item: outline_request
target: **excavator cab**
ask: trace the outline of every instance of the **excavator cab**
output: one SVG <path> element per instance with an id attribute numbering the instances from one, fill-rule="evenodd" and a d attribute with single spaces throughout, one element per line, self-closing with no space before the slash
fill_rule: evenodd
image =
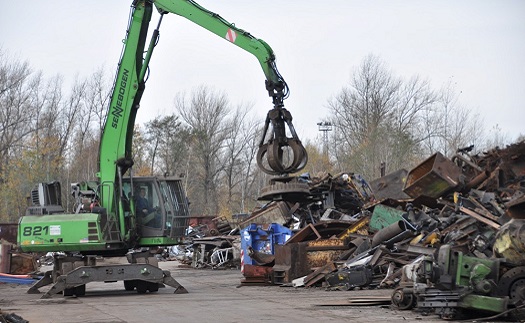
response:
<path id="1" fill-rule="evenodd" d="M 170 245 L 178 242 L 182 239 L 189 224 L 189 212 L 188 201 L 179 178 L 169 177 L 137 177 L 132 180 L 128 178 L 123 179 L 123 189 L 124 193 L 129 199 L 135 210 L 137 229 L 140 239 L 138 244 L 141 246 L 160 245 Z"/>

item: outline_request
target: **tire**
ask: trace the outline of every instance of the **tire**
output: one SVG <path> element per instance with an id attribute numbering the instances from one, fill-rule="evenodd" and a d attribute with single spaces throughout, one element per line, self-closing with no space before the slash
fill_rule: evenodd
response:
<path id="1" fill-rule="evenodd" d="M 413 309 L 416 305 L 417 301 L 416 300 L 416 296 L 410 291 L 406 291 L 405 292 L 403 288 L 397 288 L 392 295 L 391 300 L 392 300 L 392 304 L 401 310 L 408 310 Z"/>
<path id="2" fill-rule="evenodd" d="M 141 294 L 145 294 L 147 292 L 148 288 L 148 282 L 140 280 L 139 279 L 136 283 L 136 285 L 137 293 Z"/>
<path id="3" fill-rule="evenodd" d="M 136 285 L 136 281 L 132 280 L 125 280 L 124 283 L 124 287 L 126 291 L 133 291 L 135 289 Z"/>
<path id="4" fill-rule="evenodd" d="M 158 283 L 154 283 L 150 282 L 149 284 L 148 282 L 148 288 L 149 292 L 158 292 L 159 288 L 159 284 Z"/>
<path id="5" fill-rule="evenodd" d="M 496 292 L 498 296 L 509 296 L 509 303 L 513 305 L 518 304 L 525 300 L 523 297 L 523 290 L 525 290 L 525 266 L 519 266 L 511 269 L 501 276 L 499 280 Z"/>
<path id="6" fill-rule="evenodd" d="M 80 285 L 74 288 L 74 293 L 77 297 L 80 296 L 85 296 L 86 289 L 86 285 L 84 284 L 82 285 Z"/>

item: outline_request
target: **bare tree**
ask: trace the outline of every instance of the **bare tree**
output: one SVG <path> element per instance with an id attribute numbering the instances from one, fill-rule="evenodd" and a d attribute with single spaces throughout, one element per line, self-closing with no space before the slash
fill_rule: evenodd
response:
<path id="1" fill-rule="evenodd" d="M 148 152 L 151 148 L 151 144 L 148 141 L 146 131 L 142 125 L 136 125 L 133 130 L 132 153 L 132 158 L 134 162 L 134 174 L 140 176 L 148 176 L 152 175 L 151 164 Z"/>
<path id="2" fill-rule="evenodd" d="M 86 94 L 90 113 L 94 115 L 95 120 L 97 127 L 98 136 L 101 136 L 108 111 L 108 108 L 110 103 L 112 88 L 112 81 L 106 74 L 103 67 L 99 67 L 92 75 L 89 81 L 89 90 Z"/>
<path id="3" fill-rule="evenodd" d="M 59 75 L 48 81 L 44 81 L 42 72 L 32 73 L 28 63 L 21 63 L 18 59 L 9 57 L 1 51 L 0 76 L 0 112 L 0 170 L 2 181 L 0 188 L 9 205 L 1 205 L 2 213 L 10 214 L 12 220 L 24 213 L 26 205 L 25 197 L 35 182 L 54 179 L 62 174 L 64 163 L 63 155 L 67 142 L 67 136 L 63 136 L 60 128 L 61 106 L 62 101 L 61 90 L 62 80 Z"/>
<path id="4" fill-rule="evenodd" d="M 82 160 L 84 163 L 71 163 L 71 175 L 75 178 L 87 180 L 96 180 L 95 174 L 98 170 L 99 145 L 101 136 L 109 105 L 111 90 L 111 81 L 101 66 L 88 78 L 81 82 L 77 82 L 77 85 L 73 89 L 73 95 L 78 95 L 83 100 L 74 105 L 78 108 L 74 118 L 76 126 L 75 131 L 70 140 L 72 146 L 71 161 Z"/>
<path id="5" fill-rule="evenodd" d="M 450 81 L 442 87 L 438 93 L 438 97 L 432 109 L 425 113 L 423 123 L 426 127 L 426 131 L 425 136 L 422 140 L 422 152 L 427 156 L 438 151 L 449 157 L 455 154 L 458 148 L 473 145 L 478 149 L 482 149 L 485 140 L 483 123 L 479 115 L 475 114 L 469 109 L 462 106 L 459 100 L 460 95 L 456 90 L 454 85 Z"/>
<path id="6" fill-rule="evenodd" d="M 304 171 L 308 173 L 312 176 L 316 176 L 318 174 L 326 172 L 331 173 L 333 166 L 330 161 L 328 153 L 327 147 L 323 147 L 325 143 L 306 141 L 305 143 L 305 147 L 308 153 L 308 163 Z"/>
<path id="7" fill-rule="evenodd" d="M 390 170 L 396 170 L 416 162 L 421 154 L 420 149 L 421 142 L 425 140 L 427 134 L 422 130 L 424 123 L 424 116 L 429 110 L 431 112 L 439 98 L 437 94 L 431 89 L 429 81 L 421 79 L 419 76 L 414 76 L 407 81 L 402 83 L 397 94 L 398 98 L 393 113 L 393 119 L 388 124 L 387 128 L 389 129 L 388 144 L 396 149 L 384 149 L 385 155 L 382 159 Z"/>
<path id="8" fill-rule="evenodd" d="M 510 138 L 504 133 L 503 132 L 501 128 L 497 123 L 496 125 L 492 127 L 489 131 L 489 134 L 484 145 L 484 149 L 485 148 L 504 147 L 505 145 L 506 144 L 511 142 Z M 519 138 L 515 141 L 517 142 L 522 141 L 525 139 L 523 138 Z"/>
<path id="9" fill-rule="evenodd" d="M 226 194 L 222 195 L 226 197 L 221 200 L 222 209 L 229 214 L 245 212 L 246 202 L 252 182 L 251 179 L 254 173 L 256 149 L 258 144 L 257 141 L 259 134 L 255 119 L 250 119 L 248 114 L 250 109 L 239 105 L 233 113 L 234 117 L 230 120 L 230 124 L 227 128 L 228 132 L 225 142 L 224 178 Z"/>
<path id="10" fill-rule="evenodd" d="M 28 63 L 9 57 L 7 53 L 0 49 L 0 177 L 4 173 L 9 163 L 9 158 L 15 148 L 20 148 L 23 144 L 23 140 L 30 134 L 32 130 L 31 126 L 33 122 L 30 116 L 33 115 L 29 105 L 31 98 L 31 86 L 36 84 L 30 80 L 32 72 Z M 34 81 L 39 81 L 39 78 L 35 78 Z"/>
<path id="11" fill-rule="evenodd" d="M 423 125 L 424 119 L 423 115 L 432 108 L 437 100 L 437 96 L 430 88 L 428 81 L 415 77 L 406 82 L 395 76 L 379 58 L 371 55 L 366 57 L 353 76 L 350 86 L 345 88 L 329 102 L 329 107 L 333 115 L 332 123 L 336 126 L 332 140 L 338 141 L 337 150 L 332 152 L 336 162 L 336 168 L 346 171 L 358 172 L 370 178 L 379 176 L 381 162 L 386 162 L 388 168 L 393 171 L 405 165 L 408 161 L 412 161 L 418 152 L 420 143 L 428 134 L 424 134 L 419 130 Z"/>
<path id="12" fill-rule="evenodd" d="M 262 172 L 259 168 L 256 161 L 256 155 L 259 147 L 260 135 L 262 132 L 263 125 L 258 121 L 251 119 L 249 122 L 245 123 L 241 136 L 245 137 L 248 141 L 242 152 L 241 158 L 243 165 L 240 172 L 242 178 L 240 187 L 241 191 L 240 196 L 240 208 L 239 212 L 244 213 L 254 208 L 263 186 L 263 180 L 266 180 L 268 175 Z"/>
<path id="13" fill-rule="evenodd" d="M 395 95 L 400 86 L 400 81 L 394 78 L 381 61 L 374 56 L 368 56 L 353 76 L 351 86 L 343 89 L 329 105 L 348 145 L 352 149 L 356 148 L 366 141 L 370 138 L 377 135 L 385 119 L 391 114 L 394 109 L 396 100 Z"/>
<path id="14" fill-rule="evenodd" d="M 223 168 L 223 149 L 228 133 L 228 126 L 227 117 L 230 111 L 229 102 L 225 94 L 215 92 L 206 87 L 202 86 L 192 92 L 192 96 L 188 102 L 183 96 L 177 97 L 175 101 L 175 107 L 184 122 L 190 127 L 192 139 L 191 142 L 192 147 L 189 156 L 195 157 L 194 167 L 194 171 L 191 175 L 199 184 L 199 189 L 192 192 L 192 197 L 200 202 L 197 203 L 193 202 L 193 210 L 202 214 L 217 214 L 218 210 L 218 205 L 217 200 L 219 176 Z"/>
<path id="15" fill-rule="evenodd" d="M 368 175 L 375 175 L 375 168 L 379 169 L 378 165 L 383 161 L 381 155 L 384 150 L 380 145 L 388 137 L 389 125 L 387 121 L 393 119 L 396 106 L 398 99 L 397 94 L 401 86 L 401 81 L 394 77 L 387 69 L 384 63 L 374 56 L 368 56 L 354 74 L 350 87 L 345 87 L 334 99 L 329 102 L 329 107 L 333 114 L 333 124 L 337 127 L 336 138 L 345 145 L 339 145 L 340 164 L 349 166 L 353 171 Z"/>
<path id="16" fill-rule="evenodd" d="M 176 115 L 169 115 L 164 117 L 157 117 L 153 120 L 145 124 L 146 138 L 150 164 L 150 170 L 151 174 L 158 173 L 175 175 L 178 169 L 180 171 L 185 159 L 185 153 L 187 149 L 188 130 L 184 128 Z"/>

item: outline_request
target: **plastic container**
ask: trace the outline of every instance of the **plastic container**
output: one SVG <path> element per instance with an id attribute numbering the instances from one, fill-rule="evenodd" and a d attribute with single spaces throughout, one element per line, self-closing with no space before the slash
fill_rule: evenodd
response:
<path id="1" fill-rule="evenodd" d="M 250 257 L 249 246 L 256 252 L 269 255 L 274 255 L 274 247 L 276 244 L 283 245 L 293 234 L 291 230 L 279 224 L 274 223 L 261 225 L 252 223 L 245 228 L 241 230 L 241 246 L 243 254 L 243 264 L 254 265 L 260 265 Z"/>

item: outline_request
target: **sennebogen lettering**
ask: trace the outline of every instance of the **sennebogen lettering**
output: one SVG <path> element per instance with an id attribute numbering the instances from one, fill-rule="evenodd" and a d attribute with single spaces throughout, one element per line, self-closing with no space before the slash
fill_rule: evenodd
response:
<path id="1" fill-rule="evenodd" d="M 124 102 L 124 95 L 127 83 L 129 72 L 127 69 L 124 69 L 117 97 L 116 105 L 115 106 L 112 110 L 113 119 L 112 120 L 112 127 L 116 129 L 118 125 L 119 120 L 122 115 L 123 110 L 122 105 L 123 100 Z"/>

